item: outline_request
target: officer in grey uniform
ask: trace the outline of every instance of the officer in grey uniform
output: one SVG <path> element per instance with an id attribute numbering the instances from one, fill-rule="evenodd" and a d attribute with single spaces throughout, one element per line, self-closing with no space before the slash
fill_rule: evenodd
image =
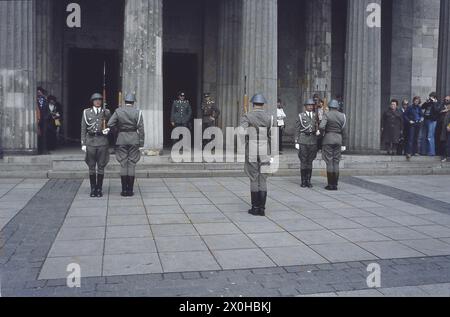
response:
<path id="1" fill-rule="evenodd" d="M 106 123 L 111 118 L 110 110 L 102 108 L 103 104 L 103 98 L 101 94 L 96 93 L 91 96 L 92 107 L 84 110 L 82 115 L 81 128 L 81 141 L 82 149 L 86 154 L 85 161 L 89 168 L 91 190 L 90 197 L 102 197 L 103 195 L 102 191 L 105 167 L 106 167 L 109 161 L 109 145 L 106 128 Z"/>
<path id="2" fill-rule="evenodd" d="M 339 112 L 340 106 L 338 100 L 332 100 L 329 105 L 330 111 L 324 115 L 322 122 L 320 124 L 320 131 L 324 134 L 322 155 L 327 167 L 328 186 L 324 189 L 331 190 L 338 190 L 339 172 L 339 164 L 342 156 L 342 152 L 346 151 L 346 147 L 344 145 L 346 142 L 346 117 L 344 113 Z"/>
<path id="3" fill-rule="evenodd" d="M 135 102 L 135 98 L 133 94 L 127 94 L 125 98 L 125 105 L 116 110 L 108 123 L 108 127 L 112 128 L 116 127 L 118 132 L 118 136 L 116 144 L 116 157 L 121 166 L 121 179 L 122 189 L 121 196 L 126 197 L 130 197 L 134 196 L 135 168 L 141 157 L 141 148 L 144 148 L 145 136 L 144 125 L 142 112 L 134 107 Z"/>
<path id="4" fill-rule="evenodd" d="M 270 157 L 267 152 L 270 150 L 270 138 L 271 128 L 274 124 L 273 116 L 267 113 L 263 108 L 267 102 L 263 95 L 258 94 L 253 97 L 251 101 L 254 107 L 254 110 L 242 116 L 240 127 L 244 129 L 248 132 L 246 139 L 245 164 L 245 174 L 250 178 L 252 208 L 249 210 L 249 214 L 257 216 L 265 216 L 265 210 L 267 195 L 267 175 L 263 174 L 261 170 L 264 165 L 270 165 Z M 250 130 L 254 131 L 253 136 Z M 265 137 L 263 133 L 267 134 Z"/>
<path id="5" fill-rule="evenodd" d="M 173 128 L 180 127 L 185 127 L 190 128 L 190 122 L 192 118 L 192 109 L 190 103 L 186 98 L 185 93 L 181 92 L 178 97 L 178 99 L 173 102 L 171 112 L 171 124 Z"/>
<path id="6" fill-rule="evenodd" d="M 301 164 L 301 188 L 312 188 L 311 180 L 313 167 L 313 161 L 316 159 L 318 150 L 317 136 L 320 134 L 317 114 L 314 111 L 314 107 L 315 103 L 313 99 L 309 99 L 305 104 L 305 111 L 300 114 L 296 122 L 296 129 L 295 142 Z"/>

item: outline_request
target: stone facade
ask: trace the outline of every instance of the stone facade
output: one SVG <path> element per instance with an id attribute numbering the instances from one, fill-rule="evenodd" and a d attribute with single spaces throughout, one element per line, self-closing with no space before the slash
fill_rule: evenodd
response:
<path id="1" fill-rule="evenodd" d="M 448 0 L 383 0 L 383 27 L 379 28 L 368 28 L 366 22 L 368 5 L 382 1 L 354 0 L 197 0 L 188 1 L 168 0 L 99 1 L 78 0 L 82 10 L 82 28 L 65 27 L 67 1 L 43 0 L 20 0 L 14 6 L 8 2 L 1 2 L 3 15 L 10 11 L 17 32 L 13 32 L 4 19 L 0 21 L 1 41 L 17 41 L 17 45 L 0 50 L 2 85 L 0 91 L 2 118 L 3 146 L 7 152 L 34 152 L 36 148 L 36 130 L 33 110 L 34 86 L 43 85 L 67 107 L 76 87 L 69 81 L 71 61 L 70 51 L 75 48 L 116 51 L 120 65 L 119 90 L 136 92 L 139 105 L 145 112 L 147 131 L 146 148 L 150 154 L 160 153 L 164 144 L 166 100 L 164 100 L 164 66 L 163 57 L 165 53 L 186 53 L 196 56 L 198 70 L 193 81 L 197 82 L 196 101 L 200 103 L 202 93 L 209 92 L 216 96 L 217 102 L 222 111 L 220 126 L 236 126 L 243 109 L 244 86 L 249 94 L 263 92 L 269 101 L 268 109 L 274 110 L 277 97 L 282 99 L 288 116 L 285 142 L 292 141 L 296 116 L 303 108 L 303 101 L 317 92 L 328 99 L 343 93 L 349 122 L 349 148 L 357 152 L 371 153 L 380 150 L 380 116 L 388 98 L 411 98 L 414 94 L 426 98 L 429 92 L 438 89 L 441 94 L 450 90 L 447 62 L 448 58 Z M 26 21 L 14 11 L 24 7 L 30 19 Z M 11 60 L 12 56 L 24 56 L 19 60 Z M 72 119 L 65 111 L 65 122 Z M 8 82 L 22 83 L 13 87 Z M 26 112 L 11 109 L 26 109 Z M 5 138 L 12 133 L 13 138 Z"/>

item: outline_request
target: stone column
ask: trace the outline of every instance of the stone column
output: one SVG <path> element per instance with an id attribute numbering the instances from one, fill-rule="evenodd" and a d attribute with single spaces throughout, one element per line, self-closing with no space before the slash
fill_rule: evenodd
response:
<path id="1" fill-rule="evenodd" d="M 446 95 L 450 95 L 450 0 L 442 0 L 441 3 L 440 30 L 439 46 L 438 71 L 438 82 L 437 86 L 438 90 L 438 94 L 442 97 L 445 97 Z"/>
<path id="2" fill-rule="evenodd" d="M 239 83 L 240 67 L 239 69 L 241 53 L 239 49 L 241 45 L 242 15 L 241 16 L 242 0 L 221 0 L 219 10 L 219 21 L 217 83 L 217 102 L 221 112 L 220 120 L 222 128 L 229 127 L 234 127 L 238 125 L 240 112 L 243 98 L 240 94 Z"/>
<path id="3" fill-rule="evenodd" d="M 26 153 L 35 154 L 37 150 L 36 99 L 36 73 L 35 69 L 36 37 L 35 29 L 36 17 L 36 8 L 34 0 L 22 0 L 18 1 L 0 1 L 0 38 L 2 42 L 0 46 L 0 136 L 2 140 L 1 145 L 6 153 Z"/>
<path id="4" fill-rule="evenodd" d="M 330 102 L 331 94 L 331 81 L 332 49 L 332 35 L 331 31 L 332 25 L 332 7 L 331 0 L 306 0 L 306 43 L 305 66 L 305 77 L 303 83 L 303 101 L 305 101 L 316 93 L 320 94 L 321 98 L 326 98 Z"/>
<path id="5" fill-rule="evenodd" d="M 243 0 L 242 17 L 242 47 L 241 52 L 240 83 L 241 96 L 244 96 L 244 80 L 247 75 L 247 92 L 250 97 L 256 93 L 262 93 L 268 101 L 268 109 L 275 113 L 276 108 L 278 81 L 278 36 L 277 32 L 278 28 L 277 24 L 278 20 L 278 0 Z"/>
<path id="6" fill-rule="evenodd" d="M 128 92 L 136 94 L 137 101 L 137 105 L 143 112 L 146 134 L 145 147 L 147 155 L 155 155 L 160 154 L 163 148 L 163 91 L 162 68 L 162 55 L 163 51 L 162 42 L 162 31 L 163 7 L 162 0 L 134 0 L 125 2 L 125 22 L 124 39 L 123 62 L 123 76 L 122 89 L 125 95 Z"/>
<path id="7" fill-rule="evenodd" d="M 36 0 L 36 78 L 37 86 L 43 87 L 51 94 L 57 97 L 60 102 L 62 97 L 62 33 L 63 31 L 61 17 L 62 19 L 61 11 L 63 8 L 62 3 L 52 0 Z"/>
<path id="8" fill-rule="evenodd" d="M 381 0 L 349 0 L 348 5 L 347 36 L 345 75 L 345 100 L 347 117 L 348 142 L 349 150 L 361 153 L 367 153 L 378 152 L 380 149 L 380 131 L 381 75 L 381 27 L 369 27 L 367 23 L 367 18 L 369 14 L 366 10 L 371 3 L 375 3 L 381 6 Z"/>

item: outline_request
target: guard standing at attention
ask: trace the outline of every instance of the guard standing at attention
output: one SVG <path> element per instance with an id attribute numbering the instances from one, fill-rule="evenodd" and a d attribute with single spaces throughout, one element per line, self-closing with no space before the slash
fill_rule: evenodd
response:
<path id="1" fill-rule="evenodd" d="M 273 116 L 269 115 L 263 108 L 267 102 L 263 95 L 257 94 L 252 98 L 251 102 L 254 106 L 254 110 L 242 116 L 240 127 L 249 132 L 246 138 L 245 163 L 245 174 L 250 178 L 252 207 L 248 213 L 255 216 L 265 216 L 265 208 L 267 196 L 267 175 L 263 174 L 261 170 L 263 166 L 271 164 L 269 153 L 267 153 L 270 149 L 270 135 L 274 122 Z M 256 133 L 251 133 L 251 129 Z"/>
<path id="2" fill-rule="evenodd" d="M 173 128 L 179 127 L 183 127 L 190 128 L 190 122 L 192 118 L 192 109 L 189 101 L 187 100 L 184 92 L 181 92 L 178 97 L 178 99 L 173 102 L 171 112 L 171 124 Z"/>
<path id="3" fill-rule="evenodd" d="M 216 104 L 214 100 L 211 96 L 210 93 L 205 93 L 203 102 L 202 107 L 202 115 L 203 131 L 211 127 L 217 126 L 217 121 L 220 114 L 220 111 Z"/>
<path id="4" fill-rule="evenodd" d="M 109 128 L 117 127 L 118 135 L 115 154 L 118 161 L 121 165 L 121 179 L 122 189 L 121 196 L 126 197 L 130 197 L 134 196 L 135 168 L 141 157 L 141 150 L 144 146 L 145 138 L 145 132 L 142 111 L 140 111 L 134 106 L 135 102 L 135 98 L 133 94 L 127 94 L 125 98 L 125 106 L 119 108 L 115 112 L 107 124 Z"/>
<path id="5" fill-rule="evenodd" d="M 314 111 L 315 101 L 309 98 L 305 105 L 305 111 L 299 115 L 296 124 L 296 133 L 295 137 L 296 149 L 299 150 L 299 157 L 301 164 L 301 188 L 312 188 L 311 180 L 313 167 L 313 161 L 316 159 L 318 150 L 317 136 L 320 135 L 319 127 L 319 123 L 317 115 Z"/>
<path id="6" fill-rule="evenodd" d="M 111 115 L 109 110 L 102 107 L 103 105 L 103 98 L 101 94 L 97 93 L 94 93 L 91 98 L 92 107 L 84 110 L 82 115 L 81 128 L 81 140 L 82 150 L 87 153 L 85 161 L 89 168 L 91 192 L 89 197 L 102 197 L 103 195 L 102 191 L 105 168 L 109 162 L 109 144 L 107 135 L 109 131 L 106 128 L 106 123 L 110 119 Z"/>
<path id="7" fill-rule="evenodd" d="M 323 119 L 320 124 L 320 130 L 323 135 L 324 133 L 322 155 L 327 167 L 327 172 L 328 186 L 324 189 L 329 190 L 338 190 L 339 172 L 339 164 L 342 156 L 342 152 L 346 151 L 346 146 L 343 145 L 346 143 L 346 133 L 345 129 L 346 123 L 346 117 L 344 113 L 339 112 L 340 107 L 338 101 L 332 100 L 329 105 L 330 112 L 324 114 Z"/>

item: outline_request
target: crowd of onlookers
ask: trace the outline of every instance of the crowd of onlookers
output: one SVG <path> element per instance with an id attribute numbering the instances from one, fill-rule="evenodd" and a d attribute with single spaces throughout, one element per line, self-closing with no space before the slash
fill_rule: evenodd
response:
<path id="1" fill-rule="evenodd" d="M 450 96 L 446 96 L 442 101 L 439 100 L 437 94 L 433 92 L 429 96 L 428 100 L 423 103 L 420 97 L 414 97 L 411 104 L 408 99 L 404 99 L 400 105 L 398 100 L 393 99 L 388 110 L 384 112 L 382 119 L 382 139 L 388 155 L 405 155 L 409 159 L 413 156 L 440 156 L 442 161 L 450 162 Z"/>

